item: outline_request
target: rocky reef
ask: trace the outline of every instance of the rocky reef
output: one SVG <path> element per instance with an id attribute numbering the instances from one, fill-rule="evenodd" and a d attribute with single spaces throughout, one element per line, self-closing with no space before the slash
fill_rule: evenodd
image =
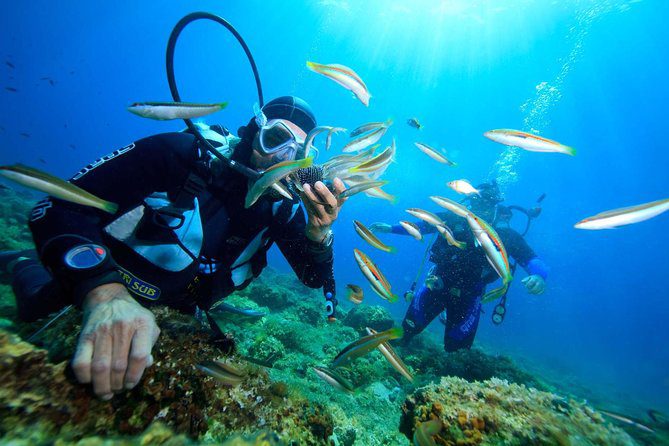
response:
<path id="1" fill-rule="evenodd" d="M 551 445 L 562 446 L 573 445 L 586 446 L 593 445 L 628 446 L 636 444 L 626 433 L 606 422 L 601 415 L 586 405 L 572 400 L 566 400 L 554 394 L 535 390 L 495 378 L 482 382 L 472 383 L 459 378 L 445 377 L 438 382 L 418 389 L 406 399 L 402 407 L 400 429 L 409 438 L 413 438 L 414 431 L 421 423 L 431 420 L 439 420 L 442 425 L 441 431 L 433 438 L 437 444 L 450 446 L 481 445 Z"/>

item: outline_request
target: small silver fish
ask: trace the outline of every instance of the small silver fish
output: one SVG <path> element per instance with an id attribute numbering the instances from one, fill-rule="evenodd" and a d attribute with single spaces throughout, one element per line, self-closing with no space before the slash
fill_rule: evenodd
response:
<path id="1" fill-rule="evenodd" d="M 223 109 L 227 106 L 228 102 L 207 104 L 178 102 L 144 102 L 140 103 L 135 103 L 128 107 L 128 111 L 141 117 L 158 120 L 190 119 L 202 117 L 219 111 Z"/>

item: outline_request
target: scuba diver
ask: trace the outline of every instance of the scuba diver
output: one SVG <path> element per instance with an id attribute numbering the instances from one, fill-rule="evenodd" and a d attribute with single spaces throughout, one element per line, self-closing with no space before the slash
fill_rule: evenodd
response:
<path id="1" fill-rule="evenodd" d="M 466 220 L 450 212 L 436 214 L 452 229 L 456 240 L 467 243 L 463 250 L 449 245 L 444 237 L 438 237 L 429 249 L 429 260 L 433 265 L 424 283 L 413 296 L 413 288 L 404 296 L 411 301 L 403 322 L 404 333 L 403 342 L 407 343 L 416 335 L 423 331 L 432 320 L 445 310 L 446 314 L 445 320 L 444 347 L 447 352 L 470 348 L 475 338 L 481 311 L 481 301 L 486 285 L 495 281 L 499 277 L 488 264 L 483 250 L 477 247 Z M 548 273 L 548 267 L 534 252 L 520 234 L 509 226 L 512 210 L 500 204 L 503 200 L 498 185 L 494 182 L 477 185 L 480 195 L 469 196 L 469 208 L 473 213 L 492 224 L 510 256 L 525 269 L 529 276 L 522 280 L 528 292 L 532 294 L 543 294 Z M 392 226 L 384 223 L 375 223 L 369 228 L 376 232 L 408 235 L 401 225 Z M 438 229 L 422 221 L 417 224 L 423 234 L 435 233 Z M 496 308 L 496 315 L 503 317 L 505 295 Z M 492 318 L 497 324 L 502 320 Z M 532 211 L 538 215 L 538 207 Z M 534 218 L 528 214 L 528 219 Z"/>
<path id="2" fill-rule="evenodd" d="M 275 243 L 300 279 L 308 287 L 333 290 L 333 236 L 331 228 L 344 201 L 335 197 L 346 188 L 337 178 L 331 190 L 321 182 L 305 183 L 299 198 L 287 199 L 270 189 L 251 207 L 244 207 L 250 180 L 205 150 L 192 132 L 163 133 L 141 139 L 108 155 L 83 168 L 70 182 L 104 199 L 118 204 L 120 211 L 112 215 L 87 207 L 49 197 L 36 204 L 29 221 L 37 252 L 33 251 L 0 253 L 0 267 L 12 275 L 19 317 L 31 322 L 72 304 L 83 310 L 83 325 L 71 367 L 80 383 L 92 383 L 95 394 L 106 400 L 122 390 L 135 387 L 152 360 L 151 352 L 160 332 L 152 313 L 145 307 L 160 304 L 193 314 L 197 308 L 205 310 L 234 291 L 246 287 L 267 266 L 266 253 Z M 255 171 L 262 171 L 277 163 L 307 156 L 303 149 L 305 137 L 316 125 L 316 119 L 308 104 L 295 96 L 283 96 L 266 103 L 235 138 L 220 126 L 201 126 L 201 134 L 224 156 Z M 330 301 L 330 316 L 334 316 L 335 299 Z"/>

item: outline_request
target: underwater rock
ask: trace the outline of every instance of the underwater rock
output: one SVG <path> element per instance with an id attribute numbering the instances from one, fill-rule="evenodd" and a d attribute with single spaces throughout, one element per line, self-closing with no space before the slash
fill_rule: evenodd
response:
<path id="1" fill-rule="evenodd" d="M 555 401 L 563 398 L 551 393 L 539 391 L 498 379 L 493 379 L 477 383 L 472 383 L 459 378 L 442 378 L 440 382 L 420 388 L 407 397 L 402 407 L 400 429 L 409 439 L 413 438 L 414 430 L 420 423 L 430 420 L 440 420 L 444 426 L 440 433 L 434 437 L 437 444 L 457 445 L 571 445 L 588 446 L 592 445 L 631 446 L 636 444 L 625 432 L 607 423 L 585 404 L 573 401 L 565 405 L 556 405 Z"/>
<path id="2" fill-rule="evenodd" d="M 332 417 L 321 405 L 277 390 L 264 370 L 251 365 L 246 379 L 237 387 L 224 387 L 198 370 L 195 364 L 221 357 L 221 352 L 209 342 L 210 334 L 193 318 L 165 308 L 154 308 L 154 313 L 162 334 L 152 352 L 155 362 L 135 389 L 116 396 L 111 402 L 103 402 L 94 397 L 86 386 L 78 385 L 67 371 L 67 362 L 51 363 L 46 352 L 20 340 L 19 336 L 0 331 L 0 440 L 31 438 L 51 438 L 50 445 L 56 440 L 73 441 L 93 435 L 113 436 L 120 435 L 138 435 L 159 420 L 177 434 L 196 440 L 221 441 L 236 433 L 253 433 L 263 429 L 276 432 L 283 441 L 296 441 L 300 444 L 326 444 L 334 426 Z M 62 336 L 69 340 L 60 346 L 73 349 L 77 330 L 71 325 L 66 328 L 61 325 L 57 332 L 50 328 L 44 335 L 48 338 Z M 41 444 L 31 440 L 30 444 Z"/>
<path id="3" fill-rule="evenodd" d="M 377 331 L 384 331 L 392 328 L 395 322 L 389 311 L 385 307 L 377 306 L 360 305 L 355 307 L 348 312 L 343 320 L 344 325 L 354 328 L 358 332 L 362 334 L 366 334 L 365 327 L 369 327 Z"/>

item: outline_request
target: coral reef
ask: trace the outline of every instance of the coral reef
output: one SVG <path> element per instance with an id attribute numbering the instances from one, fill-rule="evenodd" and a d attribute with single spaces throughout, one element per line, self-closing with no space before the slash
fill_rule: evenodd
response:
<path id="1" fill-rule="evenodd" d="M 407 398 L 403 405 L 400 429 L 408 438 L 412 438 L 415 428 L 421 423 L 433 419 L 440 420 L 444 428 L 434 438 L 438 445 L 527 445 L 531 444 L 552 445 L 595 445 L 630 446 L 636 444 L 626 433 L 606 422 L 601 415 L 583 403 L 564 399 L 554 394 L 535 390 L 495 378 L 479 383 L 471 383 L 460 378 L 446 377 L 439 382 L 420 388 Z"/>
<path id="2" fill-rule="evenodd" d="M 392 327 L 395 323 L 393 318 L 389 311 L 386 308 L 379 306 L 359 305 L 350 310 L 343 319 L 344 324 L 354 329 L 361 334 L 366 334 L 365 327 L 369 327 L 377 331 L 383 331 Z"/>
<path id="3" fill-rule="evenodd" d="M 282 438 L 302 444 L 324 444 L 333 431 L 333 420 L 321 405 L 298 398 L 288 398 L 285 392 L 278 392 L 265 371 L 252 366 L 247 379 L 239 386 L 231 388 L 221 386 L 212 378 L 205 376 L 195 368 L 196 363 L 221 356 L 219 351 L 209 342 L 209 332 L 201 327 L 191 318 L 163 308 L 155 311 L 161 330 L 171 336 L 161 336 L 153 351 L 155 361 L 138 387 L 105 403 L 91 396 L 88 389 L 75 383 L 69 375 L 66 362 L 50 363 L 45 350 L 37 349 L 6 332 L 0 332 L 0 357 L 2 361 L 0 372 L 0 431 L 6 439 L 20 438 L 27 432 L 38 432 L 46 438 L 55 437 L 70 441 L 95 433 L 99 435 L 139 434 L 156 421 L 161 421 L 176 432 L 190 437 L 219 441 L 236 432 L 254 432 L 261 428 L 276 432 Z M 77 337 L 71 336 L 65 343 L 65 348 L 72 348 Z M 68 331 L 76 333 L 79 327 L 70 326 Z"/>

